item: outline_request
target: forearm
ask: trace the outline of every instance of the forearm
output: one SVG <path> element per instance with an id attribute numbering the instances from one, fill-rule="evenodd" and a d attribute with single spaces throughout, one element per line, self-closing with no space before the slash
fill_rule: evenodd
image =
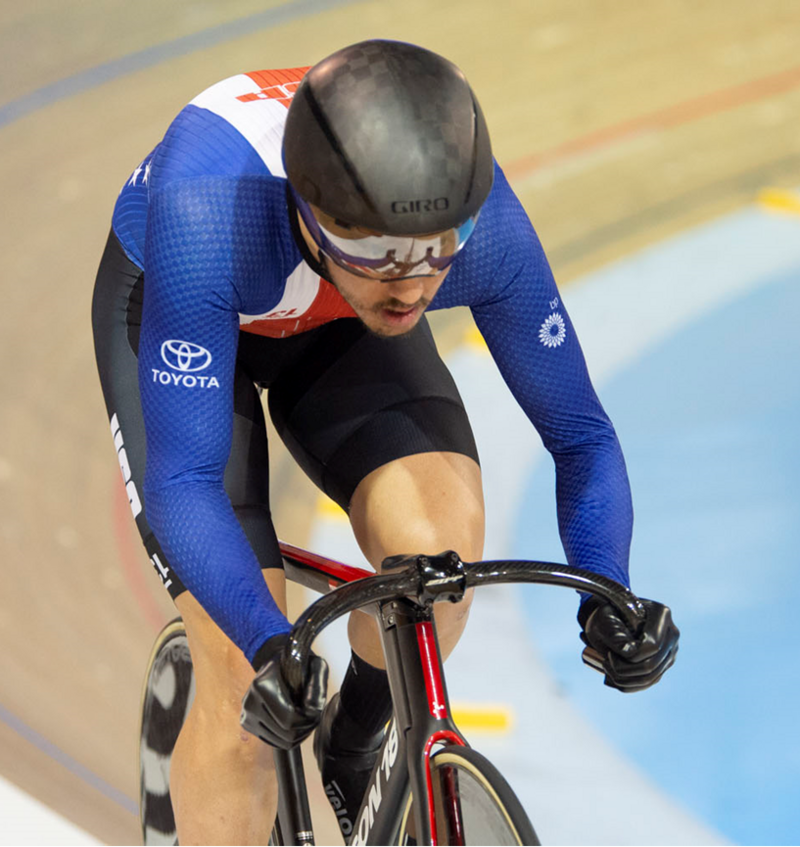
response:
<path id="1" fill-rule="evenodd" d="M 602 574 L 629 586 L 628 563 L 632 532 L 633 514 L 630 487 L 624 460 L 619 443 L 612 431 L 610 435 L 591 445 L 584 444 L 578 449 L 554 454 L 556 469 L 556 490 L 559 530 L 562 542 L 569 564 Z"/>
<path id="2" fill-rule="evenodd" d="M 186 587 L 219 626 L 250 660 L 258 649 L 269 637 L 289 630 L 289 624 L 272 597 L 263 578 L 260 565 L 238 521 L 221 483 L 194 480 L 163 486 L 149 481 L 144 488 L 148 519 L 172 566 Z"/>

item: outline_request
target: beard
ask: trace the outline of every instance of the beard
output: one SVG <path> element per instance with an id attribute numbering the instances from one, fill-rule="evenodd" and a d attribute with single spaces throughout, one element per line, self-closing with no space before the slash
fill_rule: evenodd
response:
<path id="1" fill-rule="evenodd" d="M 353 310 L 358 318 L 371 334 L 383 338 L 393 338 L 409 333 L 416 327 L 425 311 L 432 301 L 433 297 L 420 296 L 416 303 L 410 304 L 391 296 L 377 302 L 370 302 L 361 299 L 352 285 L 345 286 L 336 281 L 336 273 L 331 272 L 332 268 L 327 256 L 320 252 L 319 257 L 319 264 L 325 272 L 324 278 L 334 286 L 345 301 Z M 384 311 L 404 313 L 411 309 L 416 310 L 417 318 L 407 327 L 392 326 L 384 317 Z M 439 286 L 437 285 L 433 295 L 437 293 Z M 363 280 L 368 284 L 370 280 Z"/>
<path id="2" fill-rule="evenodd" d="M 351 303 L 359 318 L 371 333 L 377 336 L 385 338 L 396 337 L 409 333 L 416 327 L 431 301 L 425 298 L 420 298 L 412 307 L 393 298 L 389 298 L 362 311 L 374 318 L 374 324 L 366 319 L 362 313 Z M 416 311 L 417 317 L 411 325 L 404 329 L 393 328 L 386 324 L 383 312 L 385 310 L 403 313 L 408 312 L 410 308 Z"/>
<path id="3" fill-rule="evenodd" d="M 412 306 L 395 298 L 390 297 L 373 304 L 366 304 L 353 294 L 344 290 L 334 282 L 333 283 L 343 298 L 352 308 L 363 325 L 374 335 L 384 338 L 396 337 L 408 333 L 415 328 L 432 300 L 421 296 Z M 413 324 L 406 328 L 399 329 L 387 324 L 383 316 L 384 310 L 400 312 L 408 312 L 410 308 L 418 311 L 418 317 Z"/>

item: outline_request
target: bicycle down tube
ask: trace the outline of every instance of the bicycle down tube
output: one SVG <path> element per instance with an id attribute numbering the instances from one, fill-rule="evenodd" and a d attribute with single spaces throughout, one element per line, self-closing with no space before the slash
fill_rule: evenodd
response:
<path id="1" fill-rule="evenodd" d="M 418 844 L 439 844 L 432 811 L 433 807 L 429 759 L 435 744 L 468 746 L 452 721 L 432 614 L 405 599 L 383 602 L 380 609 L 381 631 L 394 707 L 394 714 L 379 752 L 376 765 L 358 812 L 353 819 L 344 817 L 345 810 L 334 786 L 325 787 L 343 833 L 351 845 L 396 844 L 410 792 L 422 801 L 413 804 L 413 824 Z M 301 800 L 300 794 L 293 785 L 291 794 Z"/>
<path id="2" fill-rule="evenodd" d="M 403 742 L 397 758 L 403 757 L 408 775 L 407 785 L 416 801 L 413 805 L 414 822 L 417 844 L 435 844 L 440 842 L 433 813 L 433 792 L 429 762 L 435 744 L 468 746 L 452 720 L 435 625 L 430 607 L 423 608 L 406 599 L 381 603 L 381 634 L 395 713 L 394 721 Z M 397 836 L 400 809 L 388 808 L 386 817 L 381 819 L 382 826 L 370 829 L 371 818 L 369 814 L 363 824 L 364 812 L 370 813 L 370 808 L 362 806 L 356 844 L 385 844 Z M 375 774 L 374 779 L 378 783 L 384 774 Z"/>

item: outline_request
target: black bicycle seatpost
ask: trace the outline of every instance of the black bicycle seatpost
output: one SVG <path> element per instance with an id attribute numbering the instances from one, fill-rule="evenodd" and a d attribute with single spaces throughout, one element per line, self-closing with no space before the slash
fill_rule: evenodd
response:
<path id="1" fill-rule="evenodd" d="M 274 748 L 273 753 L 279 787 L 279 820 L 284 843 L 298 845 L 315 845 L 301 753 L 301 748 L 297 746 L 289 750 Z"/>

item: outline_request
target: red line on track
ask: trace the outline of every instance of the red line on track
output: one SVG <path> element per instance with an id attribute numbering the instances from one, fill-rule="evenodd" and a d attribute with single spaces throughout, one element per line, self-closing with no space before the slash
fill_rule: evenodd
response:
<path id="1" fill-rule="evenodd" d="M 800 66 L 690 99 L 666 108 L 603 128 L 564 142 L 546 151 L 525 156 L 513 162 L 505 169 L 509 177 L 519 179 L 555 161 L 566 159 L 576 155 L 646 131 L 667 129 L 793 89 L 800 83 Z"/>
<path id="2" fill-rule="evenodd" d="M 141 562 L 135 550 L 131 531 L 133 520 L 127 494 L 118 473 L 116 472 L 113 499 L 113 526 L 121 565 L 124 577 L 144 617 L 156 632 L 167 622 L 147 586 Z"/>

